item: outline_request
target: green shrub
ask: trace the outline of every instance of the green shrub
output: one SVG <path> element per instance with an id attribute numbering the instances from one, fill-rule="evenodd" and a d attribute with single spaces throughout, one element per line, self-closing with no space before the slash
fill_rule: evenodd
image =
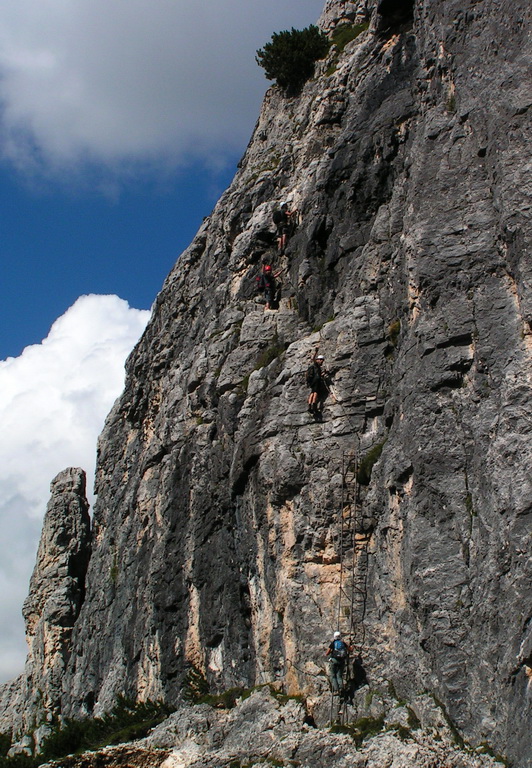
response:
<path id="1" fill-rule="evenodd" d="M 119 696 L 111 712 L 97 718 L 89 718 L 81 720 L 67 720 L 60 726 L 56 726 L 45 740 L 39 755 L 34 757 L 20 754 L 9 757 L 0 757 L 0 768 L 35 768 L 44 762 L 61 759 L 67 755 L 101 748 L 107 745 L 117 744 L 141 738 L 147 735 L 150 730 L 165 719 L 173 710 L 163 703 L 150 701 L 138 703 Z"/>
<path id="2" fill-rule="evenodd" d="M 196 703 L 206 704 L 214 708 L 221 709 L 231 709 L 235 707 L 239 700 L 243 700 L 249 697 L 252 689 L 236 688 L 229 689 L 218 694 L 208 694 L 201 696 Z"/>
<path id="3" fill-rule="evenodd" d="M 110 713 L 105 714 L 98 718 L 90 718 L 82 720 L 66 720 L 61 727 L 56 728 L 44 742 L 40 758 L 40 762 L 61 758 L 65 755 L 95 749 L 144 737 L 154 727 L 165 719 L 173 710 L 163 703 L 150 701 L 137 703 L 120 696 Z"/>
<path id="4" fill-rule="evenodd" d="M 267 366 L 282 354 L 285 350 L 284 346 L 279 343 L 275 338 L 271 345 L 263 350 L 261 352 L 258 358 L 255 366 L 255 370 L 259 370 Z"/>
<path id="5" fill-rule="evenodd" d="M 369 28 L 369 22 L 364 22 L 356 25 L 346 24 L 340 25 L 335 31 L 332 36 L 332 44 L 335 48 L 335 53 L 332 59 L 331 63 L 326 72 L 326 76 L 332 75 L 337 69 L 340 55 L 347 44 L 358 37 L 361 33 Z"/>
<path id="6" fill-rule="evenodd" d="M 395 347 L 397 346 L 400 334 L 401 328 L 401 320 L 396 320 L 389 325 L 388 330 L 388 337 L 391 344 Z"/>
<path id="7" fill-rule="evenodd" d="M 182 695 L 185 700 L 193 704 L 206 704 L 214 708 L 227 709 L 235 708 L 238 700 L 247 698 L 251 693 L 253 689 L 234 688 L 218 693 L 210 693 L 209 684 L 201 671 L 193 665 L 186 674 L 182 687 Z"/>
<path id="8" fill-rule="evenodd" d="M 468 491 L 465 496 L 465 507 L 470 516 L 475 516 L 475 512 L 473 504 L 472 494 Z"/>
<path id="9" fill-rule="evenodd" d="M 279 348 L 271 346 L 261 351 L 258 357 L 254 370 L 259 370 L 267 366 L 281 354 Z"/>
<path id="10" fill-rule="evenodd" d="M 326 35 L 317 28 L 314 24 L 302 30 L 293 29 L 272 34 L 271 42 L 265 44 L 263 49 L 257 50 L 256 61 L 265 71 L 265 75 L 268 80 L 275 80 L 279 86 L 289 94 L 295 94 L 299 92 L 306 81 L 313 76 L 315 63 L 326 56 L 330 47 L 330 43 Z"/>
<path id="11" fill-rule="evenodd" d="M 186 673 L 182 686 L 182 695 L 184 699 L 190 703 L 198 703 L 203 697 L 209 693 L 209 685 L 203 673 L 196 667 L 192 666 Z"/>
<path id="12" fill-rule="evenodd" d="M 361 718 L 354 723 L 343 725 L 333 725 L 330 730 L 334 733 L 343 733 L 351 736 L 355 742 L 356 746 L 360 747 L 363 741 L 381 732 L 384 725 L 384 714 L 377 717 L 365 717 Z"/>
<path id="13" fill-rule="evenodd" d="M 342 52 L 347 44 L 358 37 L 363 32 L 369 28 L 369 22 L 364 22 L 355 25 L 345 24 L 338 26 L 332 36 L 332 44 L 336 46 L 338 52 Z"/>
<path id="14" fill-rule="evenodd" d="M 456 112 L 457 107 L 456 104 L 456 97 L 454 93 L 455 92 L 451 93 L 450 93 L 447 99 L 446 106 L 446 110 L 453 113 Z"/>
<path id="15" fill-rule="evenodd" d="M 0 768 L 35 768 L 42 763 L 41 759 L 33 757 L 32 757 L 22 753 L 14 755 L 13 757 L 0 757 Z"/>
<path id="16" fill-rule="evenodd" d="M 5 757 L 11 746 L 12 740 L 11 733 L 0 733 L 0 756 Z"/>
<path id="17" fill-rule="evenodd" d="M 386 440 L 373 446 L 363 458 L 359 462 L 357 474 L 357 479 L 360 485 L 369 485 L 371 479 L 371 475 L 373 467 L 380 457 Z"/>

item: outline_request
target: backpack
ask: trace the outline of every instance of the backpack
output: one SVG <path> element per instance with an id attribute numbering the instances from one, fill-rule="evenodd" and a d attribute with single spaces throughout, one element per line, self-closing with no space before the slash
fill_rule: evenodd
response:
<path id="1" fill-rule="evenodd" d="M 285 223 L 287 223 L 288 219 L 288 217 L 285 211 L 278 209 L 276 209 L 273 213 L 273 221 L 275 225 L 279 225 Z"/>
<path id="2" fill-rule="evenodd" d="M 313 362 L 308 368 L 306 374 L 306 383 L 309 387 L 313 385 L 315 377 L 315 366 Z"/>
<path id="3" fill-rule="evenodd" d="M 331 654 L 333 658 L 340 661 L 344 661 L 347 656 L 347 647 L 345 643 L 341 640 L 333 640 L 333 646 Z"/>

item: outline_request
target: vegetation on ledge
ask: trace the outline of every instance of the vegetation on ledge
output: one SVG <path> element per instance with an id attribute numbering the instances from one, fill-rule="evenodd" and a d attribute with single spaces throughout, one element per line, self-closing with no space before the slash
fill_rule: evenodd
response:
<path id="1" fill-rule="evenodd" d="M 274 80 L 289 95 L 296 95 L 301 89 L 306 81 L 313 76 L 315 63 L 326 56 L 330 47 L 330 42 L 325 34 L 314 24 L 302 30 L 292 29 L 273 34 L 270 42 L 265 44 L 263 49 L 257 50 L 256 61 L 265 71 L 265 75 L 268 80 Z"/>
<path id="2" fill-rule="evenodd" d="M 111 712 L 100 717 L 77 720 L 68 719 L 61 725 L 57 725 L 45 740 L 39 755 L 34 757 L 23 754 L 17 754 L 12 757 L 0 756 L 0 768 L 35 768 L 45 762 L 61 759 L 67 755 L 80 753 L 90 750 L 100 749 L 106 746 L 124 743 L 145 737 L 149 731 L 169 716 L 174 709 L 163 703 L 150 701 L 137 703 L 120 696 Z"/>

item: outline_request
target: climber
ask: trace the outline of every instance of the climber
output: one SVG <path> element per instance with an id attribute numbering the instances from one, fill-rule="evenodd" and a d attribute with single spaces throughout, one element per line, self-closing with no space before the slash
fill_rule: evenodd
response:
<path id="1" fill-rule="evenodd" d="M 323 403 L 327 396 L 328 392 L 328 388 L 324 379 L 328 374 L 323 366 L 324 360 L 324 356 L 318 353 L 318 347 L 314 354 L 312 363 L 307 370 L 306 379 L 307 385 L 312 389 L 308 398 L 308 411 L 317 417 L 321 416 L 321 412 L 323 408 Z"/>
<path id="2" fill-rule="evenodd" d="M 283 201 L 280 205 L 279 209 L 276 209 L 273 214 L 273 218 L 276 229 L 278 249 L 281 254 L 284 253 L 288 237 L 291 232 L 293 220 L 295 219 L 296 212 L 289 210 L 287 201 Z"/>
<path id="3" fill-rule="evenodd" d="M 326 656 L 329 657 L 330 678 L 333 695 L 339 695 L 343 688 L 344 684 L 344 673 L 348 660 L 351 649 L 341 638 L 341 632 L 335 631 L 331 642 L 326 652 Z"/>
<path id="4" fill-rule="evenodd" d="M 274 274 L 271 265 L 267 264 L 263 266 L 262 274 L 257 278 L 258 288 L 264 294 L 266 302 L 265 306 L 265 310 L 273 309 L 277 309 L 277 278 L 281 275 L 281 270 Z"/>

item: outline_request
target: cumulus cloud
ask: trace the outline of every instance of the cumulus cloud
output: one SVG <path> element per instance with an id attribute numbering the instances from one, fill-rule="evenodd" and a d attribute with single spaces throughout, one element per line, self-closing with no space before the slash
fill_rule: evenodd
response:
<path id="1" fill-rule="evenodd" d="M 316 21 L 325 0 L 224 0 L 223 4 L 205 0 L 80 0 L 4 0 L 0 9 L 0 73 L 1 135 L 4 156 L 21 166 L 39 162 L 46 167 L 62 167 L 88 160 L 109 164 L 128 162 L 185 162 L 191 155 L 207 157 L 240 148 L 249 136 L 267 81 L 254 60 L 256 50 L 269 40 L 272 32 L 296 26 L 300 28 Z"/>
<path id="2" fill-rule="evenodd" d="M 49 496 L 50 482 L 57 473 L 68 466 L 79 466 L 86 470 L 88 477 L 88 491 L 92 490 L 96 453 L 96 441 L 107 414 L 123 386 L 125 359 L 145 328 L 150 312 L 130 308 L 127 302 L 115 296 L 90 295 L 81 297 L 52 327 L 47 338 L 41 344 L 27 347 L 19 357 L 0 361 L 0 421 L 2 425 L 2 440 L 0 444 L 0 616 L 0 680 L 10 678 L 22 670 L 26 652 L 21 611 L 35 559 L 43 516 Z"/>

